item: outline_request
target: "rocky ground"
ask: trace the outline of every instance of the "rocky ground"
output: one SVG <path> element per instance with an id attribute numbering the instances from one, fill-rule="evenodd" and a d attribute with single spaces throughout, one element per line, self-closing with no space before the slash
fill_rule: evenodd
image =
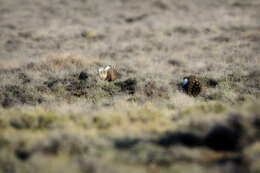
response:
<path id="1" fill-rule="evenodd" d="M 218 0 L 214 1 L 200 0 L 142 0 L 78 0 L 74 1 L 64 0 L 0 0 L 0 154 L 0 172 L 86 172 L 90 173 L 109 172 L 144 172 L 159 173 L 163 172 L 198 173 L 208 172 L 245 173 L 256 173 L 260 172 L 260 55 L 260 0 Z M 187 94 L 182 87 L 183 77 L 195 75 L 202 79 L 203 89 L 197 97 Z M 98 75 L 98 68 L 112 64 L 121 74 L 121 78 L 111 82 L 101 80 Z"/>

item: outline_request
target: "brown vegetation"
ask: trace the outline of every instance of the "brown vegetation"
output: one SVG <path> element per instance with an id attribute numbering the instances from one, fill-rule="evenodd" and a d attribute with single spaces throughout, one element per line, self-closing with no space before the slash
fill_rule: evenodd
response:
<path id="1" fill-rule="evenodd" d="M 260 41 L 259 2 L 242 0 L 213 1 L 201 0 L 188 1 L 166 0 L 106 0 L 92 1 L 88 0 L 72 1 L 47 0 L 43 1 L 19 0 L 6 1 L 0 0 L 0 154 L 0 172 L 14 173 L 19 172 L 87 172 L 91 173 L 108 172 L 153 172 L 206 173 L 210 172 L 247 173 L 259 173 L 260 147 L 259 141 L 260 123 L 259 107 L 260 99 L 260 56 L 259 47 Z M 109 81 L 100 79 L 98 68 L 107 66 L 118 67 L 109 74 Z M 183 79 L 188 75 L 188 87 L 183 86 Z"/>

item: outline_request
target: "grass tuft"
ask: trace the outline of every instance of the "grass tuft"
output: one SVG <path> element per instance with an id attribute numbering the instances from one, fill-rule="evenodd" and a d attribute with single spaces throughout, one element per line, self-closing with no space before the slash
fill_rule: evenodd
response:
<path id="1" fill-rule="evenodd" d="M 209 114 L 211 113 L 215 114 L 219 114 L 225 112 L 227 109 L 227 107 L 222 103 L 218 101 L 208 101 L 210 102 L 206 102 L 201 104 L 197 104 L 193 106 L 189 107 L 188 108 L 181 112 L 181 114 L 186 115 L 194 114 L 196 113 Z"/>

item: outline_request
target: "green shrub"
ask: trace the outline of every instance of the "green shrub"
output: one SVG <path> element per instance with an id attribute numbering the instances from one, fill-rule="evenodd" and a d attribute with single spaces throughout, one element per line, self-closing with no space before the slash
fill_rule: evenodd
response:
<path id="1" fill-rule="evenodd" d="M 11 118 L 10 121 L 10 125 L 15 128 L 18 129 L 41 129 L 50 128 L 59 118 L 54 114 L 50 112 L 46 112 L 48 113 L 32 114 L 30 114 L 24 113 L 20 115 L 16 115 L 16 116 Z"/>
<path id="2" fill-rule="evenodd" d="M 218 114 L 223 112 L 227 110 L 227 107 L 223 104 L 221 102 L 213 101 L 209 101 L 211 102 L 207 102 L 200 104 L 195 105 L 188 108 L 181 112 L 181 114 L 186 115 L 188 115 L 194 113 L 214 113 Z"/>

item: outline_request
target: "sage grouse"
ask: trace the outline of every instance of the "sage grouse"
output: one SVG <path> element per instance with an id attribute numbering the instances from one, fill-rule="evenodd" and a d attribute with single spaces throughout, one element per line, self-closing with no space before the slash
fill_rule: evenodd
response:
<path id="1" fill-rule="evenodd" d="M 192 75 L 188 77 L 184 77 L 182 85 L 183 90 L 189 95 L 196 97 L 197 96 L 201 93 L 204 87 L 203 80 L 200 78 L 196 76 Z"/>
<path id="2" fill-rule="evenodd" d="M 99 75 L 101 79 L 109 81 L 113 81 L 120 78 L 121 76 L 119 72 L 114 68 L 110 66 L 105 66 L 107 67 L 103 67 L 99 68 Z"/>

